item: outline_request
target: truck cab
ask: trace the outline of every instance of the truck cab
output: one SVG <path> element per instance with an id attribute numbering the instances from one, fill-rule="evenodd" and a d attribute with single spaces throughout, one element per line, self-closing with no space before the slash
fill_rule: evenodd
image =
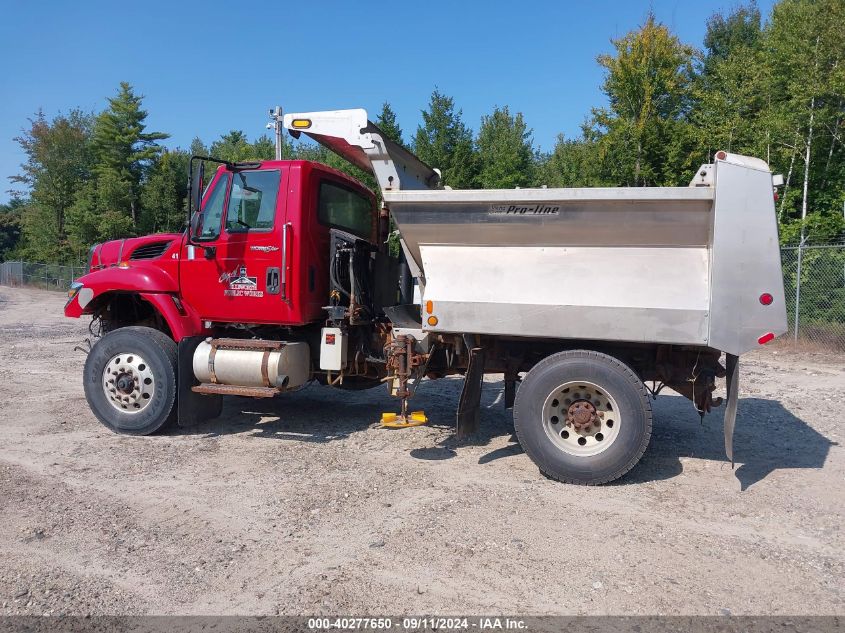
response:
<path id="1" fill-rule="evenodd" d="M 308 161 L 265 161 L 245 168 L 220 166 L 206 189 L 201 208 L 192 222 L 191 233 L 182 242 L 179 254 L 179 277 L 182 300 L 193 308 L 203 322 L 300 326 L 323 319 L 328 295 L 330 230 L 334 228 L 350 233 L 376 247 L 377 242 L 378 218 L 375 195 L 353 179 L 329 167 Z"/>
<path id="2" fill-rule="evenodd" d="M 379 241 L 379 216 L 375 195 L 359 182 L 330 167 L 308 160 L 223 164 L 212 173 L 187 231 L 180 234 L 161 234 L 96 244 L 89 253 L 89 272 L 75 283 L 64 312 L 71 318 L 91 314 L 106 331 L 133 324 L 154 325 L 178 343 L 184 338 L 208 333 L 215 327 L 273 326 L 296 327 L 323 321 L 329 294 L 330 234 L 333 229 L 351 234 L 375 251 L 386 248 Z"/>

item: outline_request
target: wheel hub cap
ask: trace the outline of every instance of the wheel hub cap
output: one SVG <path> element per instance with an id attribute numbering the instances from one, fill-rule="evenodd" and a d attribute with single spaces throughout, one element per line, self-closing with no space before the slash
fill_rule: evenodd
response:
<path id="1" fill-rule="evenodd" d="M 591 382 L 571 381 L 560 385 L 549 393 L 543 407 L 543 427 L 548 437 L 557 448 L 566 453 L 581 457 L 588 457 L 605 451 L 615 442 L 623 422 L 621 413 L 613 396 L 604 386 Z"/>
<path id="2" fill-rule="evenodd" d="M 135 353 L 126 353 L 113 356 L 105 366 L 103 371 L 102 384 L 104 395 L 111 406 L 122 413 L 135 414 L 146 408 L 152 400 L 155 390 L 155 378 L 148 364 L 142 357 Z"/>
<path id="3" fill-rule="evenodd" d="M 125 394 L 129 394 L 133 391 L 134 385 L 134 381 L 131 375 L 127 374 L 121 374 L 117 380 L 116 385 L 118 390 Z"/>
<path id="4" fill-rule="evenodd" d="M 585 429 L 590 426 L 598 423 L 597 413 L 595 407 L 589 402 L 585 400 L 574 402 L 569 408 L 567 414 L 567 421 L 577 429 Z"/>

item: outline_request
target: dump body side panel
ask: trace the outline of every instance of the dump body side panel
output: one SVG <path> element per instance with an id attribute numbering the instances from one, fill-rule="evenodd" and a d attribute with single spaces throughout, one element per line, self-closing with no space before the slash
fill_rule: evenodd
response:
<path id="1" fill-rule="evenodd" d="M 707 248 L 579 247 L 494 247 L 422 245 L 422 260 L 426 272 L 425 301 L 431 300 L 439 324 L 429 330 L 541 337 L 695 344 L 707 344 L 708 254 Z"/>
<path id="2" fill-rule="evenodd" d="M 712 230 L 712 188 L 640 188 L 636 189 L 556 189 L 540 190 L 405 192 L 385 195 L 412 257 L 421 264 L 424 300 L 433 302 L 436 325 L 426 325 L 430 331 L 469 332 L 517 336 L 707 345 L 708 332 L 709 270 L 709 243 Z"/>

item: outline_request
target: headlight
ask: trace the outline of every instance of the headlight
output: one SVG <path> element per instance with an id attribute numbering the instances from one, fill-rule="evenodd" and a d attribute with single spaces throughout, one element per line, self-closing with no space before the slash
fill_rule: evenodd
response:
<path id="1" fill-rule="evenodd" d="M 77 282 L 73 282 L 70 286 L 68 293 L 68 299 L 66 305 L 70 303 L 84 286 L 84 284 Z"/>

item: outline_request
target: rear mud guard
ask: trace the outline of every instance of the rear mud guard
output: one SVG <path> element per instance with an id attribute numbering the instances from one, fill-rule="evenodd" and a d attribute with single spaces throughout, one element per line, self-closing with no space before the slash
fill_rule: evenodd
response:
<path id="1" fill-rule="evenodd" d="M 739 357 L 731 354 L 726 354 L 726 379 L 727 399 L 724 417 L 724 435 L 726 456 L 730 460 L 732 469 L 734 466 L 733 439 L 737 409 L 739 388 Z"/>
<path id="2" fill-rule="evenodd" d="M 179 427 L 189 427 L 219 416 L 222 411 L 222 395 L 202 395 L 192 391 L 192 387 L 199 384 L 194 375 L 193 366 L 193 358 L 196 347 L 207 337 L 201 336 L 184 337 L 178 344 L 177 349 L 177 422 Z"/>
<path id="3" fill-rule="evenodd" d="M 480 421 L 480 403 L 482 391 L 485 359 L 485 349 L 478 347 L 469 349 L 469 360 L 457 412 L 456 433 L 457 439 L 464 439 L 478 430 Z"/>

